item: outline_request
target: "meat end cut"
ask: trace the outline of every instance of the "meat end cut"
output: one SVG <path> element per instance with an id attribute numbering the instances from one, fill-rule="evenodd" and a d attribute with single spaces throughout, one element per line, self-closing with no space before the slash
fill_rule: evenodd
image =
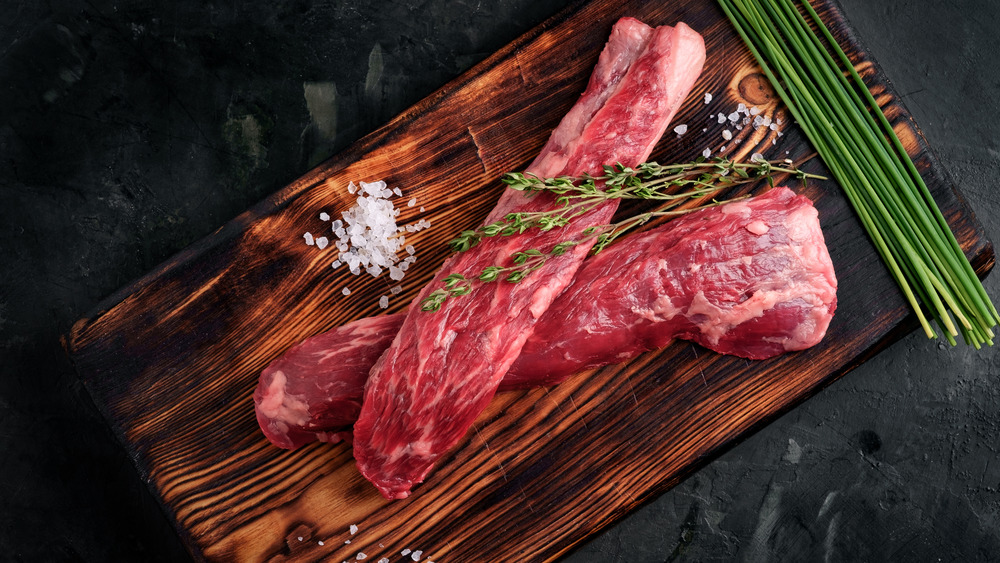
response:
<path id="1" fill-rule="evenodd" d="M 643 234 L 629 236 L 584 263 L 571 286 L 549 307 L 499 387 L 504 389 L 556 384 L 580 370 L 624 361 L 676 338 L 691 339 L 719 352 L 757 359 L 813 346 L 824 337 L 836 307 L 836 278 L 819 224 L 818 213 L 807 198 L 778 187 L 757 197 L 691 213 Z M 359 320 L 303 341 L 265 369 L 254 397 L 261 428 L 274 445 L 290 448 L 318 439 L 328 441 L 333 434 L 348 434 L 358 415 L 369 370 L 401 327 L 405 314 L 395 314 Z M 628 270 L 635 278 L 618 274 Z"/>
<path id="2" fill-rule="evenodd" d="M 490 400 L 541 315 L 570 282 L 589 250 L 589 244 L 581 244 L 550 260 L 519 283 L 474 283 L 468 296 L 449 301 L 433 314 L 411 307 L 396 338 L 370 371 L 360 415 L 354 429 L 354 455 L 360 472 L 388 499 L 407 497 L 413 485 L 423 481 L 437 459 L 460 440 Z M 598 87 L 612 90 L 578 135 L 580 142 L 565 144 L 566 160 L 557 174 L 575 175 L 600 172 L 602 164 L 620 162 L 631 167 L 646 159 L 701 72 L 705 54 L 702 37 L 683 24 L 653 29 L 643 49 L 613 49 L 638 54 L 617 83 L 599 80 Z M 443 284 L 444 277 L 457 272 L 473 280 L 487 266 L 508 266 L 515 251 L 532 248 L 547 251 L 562 241 L 579 238 L 585 229 L 610 222 L 618 203 L 610 200 L 556 231 L 534 230 L 508 237 L 487 238 L 471 250 L 453 255 L 416 299 L 418 303 Z M 550 210 L 558 205 L 554 196 L 545 193 L 533 196 L 506 193 L 497 207 L 504 213 Z M 630 35 L 613 35 L 612 40 L 632 40 Z M 601 57 L 613 51 L 607 47 Z"/>

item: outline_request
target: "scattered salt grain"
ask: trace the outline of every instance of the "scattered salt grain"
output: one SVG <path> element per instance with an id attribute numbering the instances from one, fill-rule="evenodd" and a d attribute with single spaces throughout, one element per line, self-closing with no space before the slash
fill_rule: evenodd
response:
<path id="1" fill-rule="evenodd" d="M 314 245 L 314 240 L 313 236 L 310 232 L 306 232 L 303 236 L 305 240 L 306 245 L 310 246 Z"/>
<path id="2" fill-rule="evenodd" d="M 415 197 L 409 200 L 407 204 L 408 207 L 412 207 L 415 206 L 417 201 Z"/>
<path id="3" fill-rule="evenodd" d="M 319 546 L 323 546 L 325 545 L 323 541 L 319 541 L 317 542 Z"/>
<path id="4" fill-rule="evenodd" d="M 731 132 L 727 129 L 722 132 L 722 135 L 724 139 L 728 141 L 732 139 L 733 136 Z"/>
<path id="5" fill-rule="evenodd" d="M 755 116 L 759 114 L 761 112 L 760 108 L 756 107 L 752 107 L 749 112 L 751 116 Z"/>
<path id="6" fill-rule="evenodd" d="M 351 290 L 347 287 L 344 287 L 342 290 L 342 294 L 345 296 L 349 296 L 351 294 Z"/>
<path id="7" fill-rule="evenodd" d="M 355 535 L 358 531 L 359 529 L 357 525 L 352 524 L 351 526 L 350 524 L 349 530 L 351 535 Z"/>
<path id="8" fill-rule="evenodd" d="M 400 553 L 400 555 L 405 556 L 409 555 L 411 552 L 412 551 L 408 548 L 404 548 Z"/>
<path id="9" fill-rule="evenodd" d="M 364 553 L 363 552 L 359 552 L 356 556 L 356 560 L 362 560 L 366 559 L 367 555 Z"/>
<path id="10" fill-rule="evenodd" d="M 400 188 L 396 187 L 392 189 L 392 191 L 396 197 L 401 197 L 402 195 Z"/>
<path id="11" fill-rule="evenodd" d="M 751 162 L 764 162 L 765 160 L 762 154 L 757 152 L 754 152 L 751 156 Z"/>
<path id="12" fill-rule="evenodd" d="M 297 539 L 300 543 L 301 542 L 303 541 L 303 537 L 302 536 L 298 536 Z"/>
<path id="13" fill-rule="evenodd" d="M 404 249 L 407 253 L 407 254 L 411 255 L 411 256 L 415 254 L 415 247 L 411 245 L 407 245 Z"/>
<path id="14" fill-rule="evenodd" d="M 350 544 L 351 542 L 352 541 L 348 539 L 347 541 L 346 539 L 344 543 L 346 544 Z"/>
<path id="15" fill-rule="evenodd" d="M 737 108 L 737 112 L 741 113 L 745 113 L 744 114 L 748 112 L 747 107 L 744 103 L 739 103 Z"/>
<path id="16" fill-rule="evenodd" d="M 411 555 L 411 559 L 414 561 L 420 561 L 423 552 L 420 550 L 415 550 Z"/>
<path id="17" fill-rule="evenodd" d="M 704 104 L 709 104 L 712 100 L 713 97 L 711 93 L 706 92 L 704 96 Z"/>
<path id="18" fill-rule="evenodd" d="M 688 128 L 689 127 L 685 124 L 681 124 L 677 126 L 672 130 L 678 135 L 683 135 L 687 132 Z"/>
<path id="19" fill-rule="evenodd" d="M 401 285 L 395 285 L 390 288 L 390 293 L 393 295 L 397 295 L 401 293 L 402 289 Z"/>
<path id="20" fill-rule="evenodd" d="M 325 212 L 321 212 L 319 215 L 320 220 L 325 222 L 330 220 L 330 218 L 329 214 Z"/>
<path id="21" fill-rule="evenodd" d="M 718 123 L 720 124 L 725 123 L 726 119 L 727 119 L 725 114 L 721 113 L 719 113 L 718 116 Z"/>
<path id="22" fill-rule="evenodd" d="M 329 243 L 328 239 L 325 237 L 320 237 L 315 240 L 315 242 L 317 247 L 321 250 L 327 247 Z"/>
<path id="23" fill-rule="evenodd" d="M 733 122 L 737 122 L 740 118 L 740 116 L 738 112 L 732 112 L 734 113 L 730 113 L 728 117 L 729 121 Z"/>
<path id="24" fill-rule="evenodd" d="M 710 157 L 712 153 L 712 152 L 710 148 L 706 148 L 702 153 L 702 156 L 706 158 L 706 159 Z"/>
<path id="25" fill-rule="evenodd" d="M 341 266 L 342 264 L 342 262 L 338 259 L 339 260 L 334 260 L 331 265 L 333 269 L 334 268 L 335 269 Z"/>
<path id="26" fill-rule="evenodd" d="M 379 307 L 385 310 L 388 306 L 388 297 L 384 295 L 379 297 Z"/>
<path id="27" fill-rule="evenodd" d="M 419 209 L 419 210 L 421 213 L 425 212 L 425 210 L 424 206 L 421 206 Z"/>
<path id="28" fill-rule="evenodd" d="M 395 266 L 389 266 L 389 273 L 390 279 L 396 281 L 400 281 L 405 276 L 404 271 L 399 268 Z"/>
<path id="29" fill-rule="evenodd" d="M 383 557 L 376 563 L 390 563 L 390 560 L 387 558 Z"/>

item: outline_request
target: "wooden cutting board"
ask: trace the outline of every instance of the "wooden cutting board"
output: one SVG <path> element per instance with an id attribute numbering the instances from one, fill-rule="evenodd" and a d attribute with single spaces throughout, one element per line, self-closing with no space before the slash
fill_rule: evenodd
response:
<path id="1" fill-rule="evenodd" d="M 839 308 L 825 341 L 813 349 L 760 362 L 720 356 L 683 341 L 631 362 L 581 374 L 557 387 L 499 394 L 467 435 L 408 500 L 387 502 L 356 472 L 349 445 L 314 444 L 290 453 L 271 446 L 256 427 L 251 396 L 261 368 L 298 340 L 360 317 L 385 313 L 376 304 L 389 282 L 330 268 L 331 254 L 303 244 L 302 232 L 329 228 L 317 218 L 321 210 L 336 216 L 352 204 L 348 181 L 383 179 L 403 190 L 401 224 L 427 219 L 433 227 L 409 237 L 420 257 L 403 281 L 404 293 L 391 299 L 389 312 L 402 311 L 446 256 L 446 240 L 483 219 L 500 195 L 499 174 L 525 167 L 582 90 L 614 20 L 628 14 L 655 26 L 683 21 L 705 35 L 708 51 L 706 69 L 674 123 L 689 125 L 683 137 L 668 132 L 652 156 L 661 162 L 691 160 L 708 147 L 739 158 L 758 151 L 773 159 L 806 154 L 811 150 L 772 98 L 750 55 L 712 0 L 661 2 L 596 0 L 580 3 L 549 20 L 370 135 L 106 300 L 65 339 L 67 348 L 84 383 L 195 557 L 206 560 L 356 560 L 357 554 L 399 561 L 402 549 L 421 550 L 424 561 L 540 561 L 554 559 L 676 483 L 755 430 L 812 395 L 914 327 L 906 307 L 837 186 L 830 181 L 791 186 L 815 200 L 840 282 Z M 915 125 L 831 2 L 817 4 L 885 109 L 981 276 L 993 266 L 993 249 L 958 193 L 946 182 Z M 715 115 L 734 111 L 741 102 L 784 120 L 783 135 L 746 128 L 726 143 Z M 815 160 L 809 171 L 825 173 Z"/>

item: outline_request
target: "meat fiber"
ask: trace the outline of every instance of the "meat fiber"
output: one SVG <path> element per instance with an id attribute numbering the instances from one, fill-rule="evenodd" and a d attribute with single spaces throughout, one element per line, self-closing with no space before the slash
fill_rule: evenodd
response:
<path id="1" fill-rule="evenodd" d="M 406 498 L 414 484 L 422 482 L 436 460 L 463 437 L 472 423 L 488 403 L 540 317 L 571 280 L 590 248 L 581 243 L 517 283 L 474 283 L 468 296 L 447 302 L 433 315 L 412 306 L 396 338 L 371 369 L 359 418 L 354 428 L 354 454 L 359 470 L 387 498 Z M 568 147 L 565 164 L 553 174 L 598 173 L 604 163 L 620 162 L 632 166 L 645 160 L 700 73 L 705 56 L 703 39 L 684 24 L 654 29 L 641 52 L 579 135 L 580 142 Z M 453 255 L 416 299 L 418 303 L 443 284 L 444 277 L 458 272 L 474 279 L 486 266 L 509 265 L 512 253 L 529 247 L 546 251 L 564 240 L 578 238 L 584 229 L 609 222 L 618 204 L 613 200 L 580 217 L 569 226 L 553 231 L 530 231 L 518 236 L 486 238 L 474 249 Z M 533 197 L 507 193 L 498 205 L 499 213 L 539 211 L 556 207 L 555 198 L 544 193 Z"/>
<path id="2" fill-rule="evenodd" d="M 786 188 L 775 188 L 760 196 L 683 216 L 660 228 L 633 237 L 610 252 L 601 253 L 586 261 L 571 285 L 537 325 L 534 337 L 524 346 L 508 377 L 510 385 L 520 381 L 536 384 L 554 384 L 583 369 L 630 359 L 646 351 L 663 347 L 675 338 L 693 341 L 716 352 L 754 359 L 768 358 L 784 352 L 808 348 L 822 340 L 836 307 L 836 278 L 818 221 L 818 213 L 810 201 Z"/>
<path id="3" fill-rule="evenodd" d="M 808 199 L 782 187 L 749 200 L 695 212 L 640 235 L 627 237 L 584 263 L 570 288 L 560 296 L 538 322 L 538 327 L 501 383 L 500 390 L 554 384 L 583 369 L 617 363 L 678 338 L 690 339 L 723 353 L 758 359 L 813 346 L 822 339 L 836 309 L 836 280 L 815 210 Z M 370 367 L 402 326 L 404 313 L 359 320 L 303 341 L 265 369 L 254 397 L 262 430 L 276 446 L 292 448 L 317 439 L 327 441 L 337 433 L 348 435 L 358 413 Z M 678 313 L 661 320 L 650 314 L 668 301 L 678 306 Z M 614 290 L 592 297 L 587 288 L 612 285 Z M 635 280 L 616 274 L 625 269 L 641 272 Z M 726 255 L 722 264 L 693 262 Z M 595 337 L 593 325 L 601 325 Z"/>

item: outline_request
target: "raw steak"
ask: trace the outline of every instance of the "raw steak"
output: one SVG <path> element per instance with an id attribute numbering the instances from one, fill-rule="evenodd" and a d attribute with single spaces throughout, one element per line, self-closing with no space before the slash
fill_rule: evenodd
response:
<path id="1" fill-rule="evenodd" d="M 817 210 L 808 199 L 782 186 L 750 200 L 740 201 L 682 216 L 662 228 L 634 236 L 611 252 L 598 254 L 587 261 L 570 286 L 537 324 L 534 338 L 527 343 L 507 378 L 546 385 L 557 383 L 580 370 L 630 359 L 645 351 L 663 347 L 675 338 L 693 341 L 717 352 L 759 360 L 792 350 L 800 350 L 818 343 L 825 333 L 836 306 L 836 276 L 819 226 Z"/>
<path id="2" fill-rule="evenodd" d="M 552 328 L 536 330 L 499 386 L 499 390 L 559 383 L 570 374 L 584 369 L 623 361 L 677 337 L 693 340 L 720 352 L 756 359 L 810 347 L 822 340 L 836 306 L 836 281 L 816 212 L 807 198 L 793 195 L 790 190 L 778 188 L 750 200 L 695 212 L 642 235 L 628 237 L 582 265 L 572 286 L 557 299 L 536 326 Z M 359 411 L 369 369 L 399 329 L 405 317 L 404 313 L 363 319 L 303 341 L 263 371 L 255 397 L 260 425 L 273 444 L 290 449 L 318 439 L 329 441 L 332 432 L 347 435 Z M 593 299 L 585 289 L 603 282 L 634 291 L 627 299 Z M 645 314 L 667 299 L 672 303 L 688 303 L 686 312 L 661 321 L 650 321 Z M 702 264 L 693 275 L 688 249 L 699 248 L 704 257 L 730 253 L 723 264 Z M 606 319 L 598 337 L 618 345 L 593 347 L 586 319 Z M 699 306 L 690 307 L 699 291 L 716 311 L 700 320 Z M 606 274 L 629 268 L 646 273 L 634 280 Z M 678 266 L 670 273 L 659 271 L 661 262 Z M 702 290 L 732 283 L 723 291 Z M 741 275 L 733 277 L 731 263 L 736 263 Z M 695 291 L 685 298 L 676 291 Z"/>
<path id="3" fill-rule="evenodd" d="M 387 498 L 405 498 L 414 484 L 422 482 L 438 457 L 458 442 L 487 404 L 539 318 L 571 280 L 590 248 L 581 243 L 517 283 L 475 283 L 467 296 L 447 301 L 439 311 L 430 314 L 412 306 L 396 338 L 372 368 L 358 421 L 354 428 L 354 454 L 359 470 Z M 620 162 L 631 167 L 645 160 L 700 74 L 705 55 L 702 37 L 683 24 L 654 29 L 648 43 L 580 134 L 580 142 L 569 149 L 565 165 L 556 174 L 598 173 L 603 163 Z M 595 209 L 566 227 L 551 231 L 530 231 L 519 236 L 487 238 L 470 251 L 459 253 L 447 260 L 433 281 L 416 297 L 418 303 L 443 284 L 444 277 L 458 272 L 474 279 L 486 266 L 510 264 L 510 256 L 520 249 L 533 248 L 546 252 L 557 243 L 578 237 L 585 228 L 609 222 L 618 204 L 614 200 Z M 498 206 L 504 212 L 545 210 L 555 206 L 554 198 L 545 193 L 530 197 L 507 195 Z"/>

